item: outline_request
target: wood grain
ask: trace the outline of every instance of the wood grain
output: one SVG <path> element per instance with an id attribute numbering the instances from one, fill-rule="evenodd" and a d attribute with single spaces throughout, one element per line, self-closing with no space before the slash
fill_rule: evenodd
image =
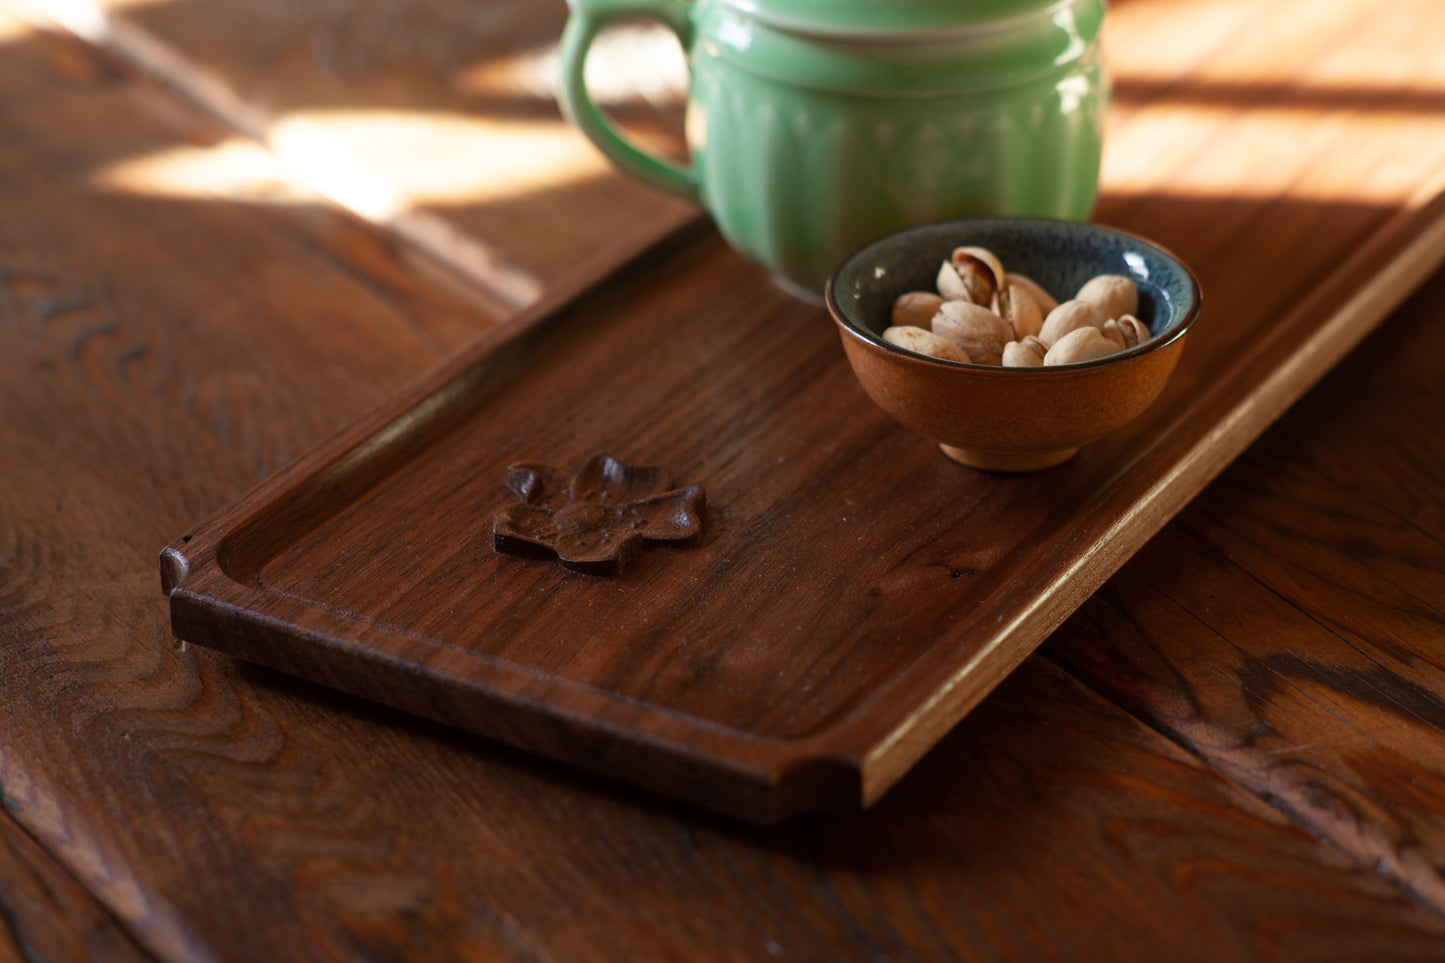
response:
<path id="1" fill-rule="evenodd" d="M 146 775 L 146 756 L 165 749 L 135 737 L 147 718 L 185 712 L 207 689 L 190 656 L 174 650 L 161 611 L 149 602 L 153 549 L 180 518 L 226 501 L 398 387 L 403 379 L 490 324 L 461 303 L 395 280 L 397 268 L 367 281 L 281 210 L 248 204 L 163 202 L 99 188 L 92 177 L 115 157 L 185 142 L 195 129 L 173 125 L 184 113 L 158 89 L 113 70 L 79 71 L 46 40 L 22 33 L 0 56 L 0 144 L 0 336 L 0 411 L 4 411 L 4 469 L 0 473 L 0 637 L 5 641 L 3 729 L 11 738 L 0 753 L 0 776 L 10 813 L 154 953 L 168 959 L 215 959 L 170 902 L 189 877 L 187 856 L 208 837 L 205 819 L 171 839 L 173 877 L 141 883 L 134 870 L 186 793 Z M 134 767 L 134 781 L 107 779 L 107 767 L 121 760 Z M 206 730 L 227 725 L 224 714 L 189 734 L 204 746 Z M 184 468 L 191 457 L 208 459 L 198 476 Z"/>
<path id="2" fill-rule="evenodd" d="M 579 271 L 585 275 L 619 264 L 697 217 L 694 206 L 617 175 L 587 140 L 564 124 L 554 100 L 555 46 L 567 13 L 564 3 L 527 0 L 388 2 L 359 7 L 341 0 L 133 4 L 104 0 L 79 8 L 62 0 L 26 0 L 33 9 L 135 63 L 277 155 L 290 178 L 327 197 L 434 259 L 474 287 L 489 313 L 504 318 Z M 662 154 L 679 155 L 683 80 L 646 97 L 662 70 L 635 59 L 666 42 L 647 32 L 613 55 L 615 111 L 629 135 Z"/>
<path id="3" fill-rule="evenodd" d="M 1445 909 L 1438 814 L 1441 804 L 1441 662 L 1445 647 L 1445 521 L 1440 509 L 1445 492 L 1444 437 L 1432 420 L 1405 422 L 1401 410 L 1438 411 L 1445 402 L 1433 357 L 1445 346 L 1439 323 L 1445 276 L 1439 275 L 1135 559 L 1050 643 L 1049 655 L 1250 790 L 1277 800 L 1295 818 L 1436 909 Z"/>
<path id="4" fill-rule="evenodd" d="M 49 963 L 88 963 L 100 960 L 130 963 L 155 959 L 135 944 L 126 931 L 96 899 L 8 816 L 0 817 L 0 961 L 19 963 L 42 961 Z"/>
<path id="5" fill-rule="evenodd" d="M 1069 696 L 1073 681 L 1030 660 L 953 733 L 891 794 L 866 815 L 831 824 L 858 848 L 845 865 L 869 867 L 888 879 L 903 871 L 912 879 L 941 931 L 959 936 L 983 958 L 1160 959 L 1368 959 L 1373 952 L 1428 958 L 1434 948 L 1402 941 L 1389 949 L 1348 920 L 1355 913 L 1292 875 L 1288 848 L 1275 848 L 1256 865 L 1242 836 L 1257 817 L 1273 821 L 1281 814 L 1231 804 L 1207 817 L 1194 805 L 1213 805 L 1175 781 L 1184 771 L 1169 765 L 1134 765 L 1136 745 L 1110 735 L 1116 707 Z M 927 944 L 928 928 L 902 903 L 885 918 L 908 921 L 898 927 L 917 959 L 948 958 L 945 944 Z M 1025 916 L 997 893 L 1026 891 L 1042 885 L 1092 893 L 1083 903 L 1041 897 Z M 1186 917 L 1241 920 L 1240 909 L 1268 904 L 1277 908 L 1239 930 L 1210 931 L 1184 922 Z M 1156 856 L 1168 861 L 1170 879 L 1146 897 L 1137 875 Z M 1077 838 L 1099 838 L 1102 848 L 1087 857 L 1087 871 L 1062 855 Z M 1172 822 L 1182 810 L 1191 810 L 1189 830 Z M 884 947 L 884 958 L 906 957 L 902 950 Z M 993 877 L 976 890 L 980 870 Z M 1011 855 L 1027 864 L 1005 869 Z M 1222 912 L 1216 900 L 1227 900 L 1234 909 Z M 1025 807 L 1022 825 L 1011 806 Z"/>
<path id="6" fill-rule="evenodd" d="M 4 862 L 6 896 L 73 878 L 91 893 L 91 908 L 30 918 L 58 957 L 87 938 L 101 907 L 153 958 L 168 960 L 632 960 L 1257 959 L 1437 959 L 1442 916 L 1339 846 L 1228 779 L 1040 660 L 1028 660 L 870 812 L 754 830 L 583 776 L 357 700 L 173 642 L 153 583 L 155 549 L 417 376 L 488 324 L 388 241 L 349 230 L 334 244 L 323 211 L 232 199 L 125 197 L 90 180 L 116 160 L 187 141 L 196 119 L 126 72 L 59 69 L 70 54 L 0 19 L 0 227 L 6 272 L 0 295 L 0 766 L 10 819 L 46 851 Z M 1411 445 L 1406 434 L 1356 460 L 1344 444 L 1326 458 L 1350 513 L 1368 521 L 1397 513 L 1436 533 L 1439 501 L 1420 496 L 1441 449 Z M 1382 803 L 1358 811 L 1433 861 L 1428 771 L 1365 765 L 1341 775 Z M 1293 199 L 1254 224 L 1298 213 L 1273 239 L 1320 240 L 1322 257 L 1390 215 L 1373 201 Z M 1408 426 L 1422 411 L 1392 391 L 1389 369 L 1332 392 L 1332 410 L 1367 409 Z M 1369 618 L 1330 616 L 1410 649 L 1422 623 L 1392 623 L 1377 605 Z M 1234 638 L 1277 636 L 1280 611 L 1253 606 Z M 1175 198 L 1173 238 L 1222 201 Z M 1329 605 L 1303 577 L 1293 617 Z M 1220 505 L 1272 483 L 1269 471 L 1246 488 L 1218 486 Z M 1264 445 L 1312 445 L 1287 422 Z M 1177 7 L 1137 0 L 1115 8 L 1178 17 Z M 1353 714 L 1376 703 L 1340 695 L 1330 708 Z M 1399 44 L 1394 63 L 1432 37 L 1424 30 Z M 1215 22 L 1203 15 L 1177 36 L 1196 38 Z M 1133 619 L 1129 592 L 1113 599 Z M 1419 819 L 1394 822 L 1396 804 Z M 1230 210 L 1247 222 L 1249 200 Z"/>

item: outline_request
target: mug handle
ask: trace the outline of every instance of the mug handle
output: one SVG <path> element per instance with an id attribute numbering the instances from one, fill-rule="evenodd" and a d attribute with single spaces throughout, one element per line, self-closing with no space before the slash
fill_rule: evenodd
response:
<path id="1" fill-rule="evenodd" d="M 560 102 L 564 115 L 621 169 L 694 202 L 698 201 L 698 186 L 693 171 L 643 151 L 626 140 L 591 100 L 585 87 L 584 67 L 593 39 L 612 21 L 626 17 L 648 17 L 659 20 L 673 31 L 685 51 L 689 49 L 693 30 L 690 15 L 692 4 L 679 0 L 568 0 L 571 11 L 563 33 L 560 52 L 562 80 Z"/>

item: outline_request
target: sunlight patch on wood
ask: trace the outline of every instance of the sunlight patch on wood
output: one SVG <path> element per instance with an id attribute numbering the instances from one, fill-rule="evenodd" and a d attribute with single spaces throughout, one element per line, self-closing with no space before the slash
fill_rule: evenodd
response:
<path id="1" fill-rule="evenodd" d="M 1100 191 L 1113 194 L 1163 194 L 1185 197 L 1277 198 L 1336 202 L 1397 203 L 1445 166 L 1445 129 L 1432 114 L 1375 113 L 1367 110 L 1322 110 L 1303 108 L 1231 109 L 1166 101 L 1138 108 L 1120 104 L 1110 117 Z M 1341 143 L 1353 144 L 1348 157 L 1337 154 Z"/>
<path id="2" fill-rule="evenodd" d="M 606 160 L 560 124 L 488 122 L 462 114 L 357 110 L 288 115 L 271 124 L 264 135 L 265 147 L 238 136 L 211 146 L 178 145 L 112 163 L 91 178 L 100 189 L 173 197 L 221 196 L 257 201 L 291 202 L 305 197 L 300 184 L 368 221 L 386 223 L 414 205 L 460 206 L 520 197 L 559 188 L 609 173 Z"/>
<path id="3" fill-rule="evenodd" d="M 24 3 L 34 7 L 37 12 L 85 40 L 95 43 L 101 42 L 108 36 L 110 19 L 113 15 L 132 9 L 168 2 L 173 0 L 20 0 Z M 5 24 L 0 21 L 0 39 L 4 36 Z"/>
<path id="4" fill-rule="evenodd" d="M 688 84 L 687 63 L 678 41 L 667 28 L 655 22 L 625 23 L 607 28 L 594 40 L 585 69 L 586 85 L 594 101 L 601 106 L 617 106 L 640 99 L 660 108 L 679 105 L 686 99 Z M 541 99 L 555 100 L 560 92 L 560 54 L 556 43 L 521 54 L 485 62 L 464 71 L 457 79 L 458 88 L 470 94 L 500 95 L 523 91 Z"/>
<path id="5" fill-rule="evenodd" d="M 1104 33 L 1107 56 L 1115 76 L 1122 80 L 1174 82 L 1187 75 L 1190 84 L 1259 85 L 1289 84 L 1303 88 L 1326 86 L 1364 91 L 1445 91 L 1445 58 L 1429 45 L 1412 42 L 1424 23 L 1439 23 L 1439 0 L 1400 0 L 1384 8 L 1375 0 L 1334 0 L 1328 4 L 1301 0 L 1263 4 L 1255 0 L 1176 0 L 1167 4 L 1117 4 L 1110 8 Z M 1282 37 L 1287 37 L 1293 56 L 1281 56 Z"/>
<path id="6" fill-rule="evenodd" d="M 433 205 L 476 204 L 554 189 L 608 174 L 612 170 L 603 156 L 560 122 L 496 120 L 462 113 L 360 109 L 303 111 L 286 118 L 273 128 L 273 141 L 301 140 L 285 160 L 308 166 L 307 152 L 348 157 L 355 168 L 386 173 L 385 182 L 379 176 L 372 193 L 381 198 L 383 185 L 414 204 Z"/>
<path id="7" fill-rule="evenodd" d="M 23 16 L 23 11 L 11 8 L 0 2 L 0 44 L 18 41 L 23 39 L 30 33 L 30 26 Z"/>
<path id="8" fill-rule="evenodd" d="M 211 145 L 179 144 L 142 155 L 125 158 L 107 165 L 90 176 L 90 185 L 102 191 L 171 198 L 223 198 L 258 203 L 296 202 L 316 199 L 290 181 L 273 154 L 249 139 L 232 137 Z"/>

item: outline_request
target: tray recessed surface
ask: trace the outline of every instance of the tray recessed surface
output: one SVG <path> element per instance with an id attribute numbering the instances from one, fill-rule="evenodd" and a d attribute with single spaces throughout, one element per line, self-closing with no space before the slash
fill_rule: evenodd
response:
<path id="1" fill-rule="evenodd" d="M 1248 319 L 1202 316 L 1169 387 L 1144 417 L 1055 470 L 1020 476 L 981 473 L 943 459 L 934 444 L 890 422 L 859 389 L 826 314 L 788 298 L 707 231 L 693 231 L 569 302 L 523 317 L 166 549 L 164 567 L 175 635 L 747 819 L 770 821 L 800 810 L 871 803 L 1238 451 L 1393 305 L 1382 298 L 1332 301 L 1334 327 L 1296 312 L 1280 324 L 1319 349 L 1313 364 L 1281 380 L 1283 353 L 1270 339 L 1246 339 Z M 707 488 L 702 533 L 690 543 L 651 543 L 613 578 L 576 574 L 547 559 L 504 556 L 492 551 L 492 518 L 517 498 L 505 485 L 510 464 L 537 461 L 571 470 L 597 452 L 665 470 L 675 485 Z M 1433 209 L 1392 225 L 1359 259 L 1369 273 L 1420 241 L 1437 219 Z"/>

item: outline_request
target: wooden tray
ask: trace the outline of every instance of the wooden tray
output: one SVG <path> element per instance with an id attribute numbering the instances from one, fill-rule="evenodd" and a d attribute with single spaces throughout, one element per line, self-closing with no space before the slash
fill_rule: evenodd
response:
<path id="1" fill-rule="evenodd" d="M 705 228 L 692 228 L 595 285 L 531 311 L 163 550 L 161 571 L 176 636 L 745 819 L 769 822 L 803 810 L 872 803 L 1206 482 L 1432 271 L 1445 248 L 1440 200 L 1397 215 L 1341 269 L 1296 281 L 1312 293 L 1283 317 L 1209 310 L 1218 293 L 1205 275 L 1205 309 L 1167 391 L 1140 420 L 1052 471 L 1017 477 L 980 473 L 945 460 L 934 445 L 890 422 L 860 392 L 825 312 L 788 299 Z M 572 573 L 549 559 L 500 556 L 492 550 L 494 515 L 518 500 L 506 484 L 510 464 L 540 461 L 570 472 L 597 451 L 664 469 L 678 486 L 706 486 L 703 532 L 689 543 L 651 543 L 615 578 Z"/>

